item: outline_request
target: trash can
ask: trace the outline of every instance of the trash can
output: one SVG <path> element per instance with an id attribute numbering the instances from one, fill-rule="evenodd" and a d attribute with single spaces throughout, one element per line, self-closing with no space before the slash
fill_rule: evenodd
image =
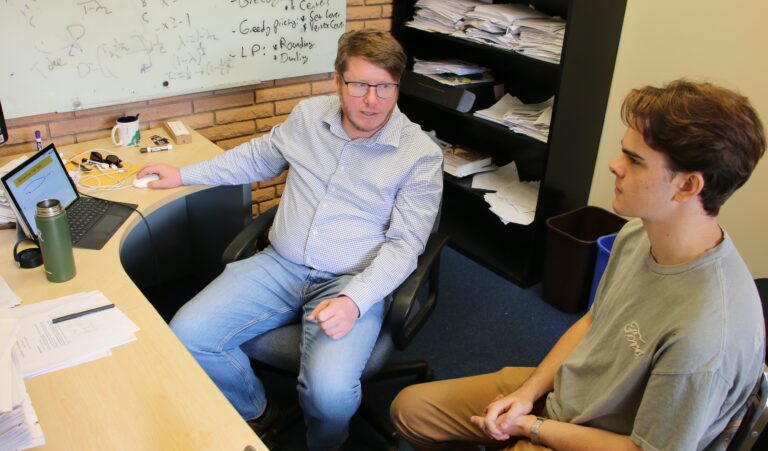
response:
<path id="1" fill-rule="evenodd" d="M 599 237 L 617 232 L 627 221 L 623 218 L 598 207 L 586 206 L 546 219 L 547 229 L 546 246 L 542 277 L 542 298 L 559 310 L 570 313 L 582 311 L 587 308 L 594 271 L 597 251 L 596 241 Z"/>
<path id="2" fill-rule="evenodd" d="M 597 253 L 595 265 L 590 294 L 587 307 L 590 308 L 594 300 L 597 288 L 601 279 L 609 259 L 612 247 L 617 234 L 613 232 L 613 234 L 602 236 L 597 239 Z"/>

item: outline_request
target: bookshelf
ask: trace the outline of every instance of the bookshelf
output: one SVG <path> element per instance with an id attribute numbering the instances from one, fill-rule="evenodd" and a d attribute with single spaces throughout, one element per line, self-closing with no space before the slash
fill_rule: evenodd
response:
<path id="1" fill-rule="evenodd" d="M 527 103 L 543 101 L 554 95 L 555 101 L 548 142 L 542 142 L 510 131 L 507 127 L 473 116 L 473 111 L 462 113 L 411 95 L 405 89 L 400 92 L 399 107 L 412 120 L 427 130 L 435 130 L 441 139 L 489 153 L 499 166 L 515 160 L 522 180 L 541 180 L 536 216 L 532 225 L 504 224 L 490 211 L 480 192 L 469 188 L 470 179 L 458 179 L 446 174 L 440 230 L 450 235 L 450 245 L 471 258 L 521 286 L 527 287 L 539 281 L 546 231 L 545 218 L 585 205 L 588 199 L 622 25 L 626 0 L 529 0 L 524 2 L 496 1 L 492 3 L 525 3 L 549 14 L 565 18 L 567 23 L 564 45 L 560 64 L 544 62 L 510 51 L 446 35 L 406 27 L 405 23 L 413 18 L 415 0 L 393 0 L 392 32 L 408 54 L 410 67 L 414 59 L 437 59 L 457 58 L 490 68 L 498 82 L 504 82 L 505 91 Z"/>

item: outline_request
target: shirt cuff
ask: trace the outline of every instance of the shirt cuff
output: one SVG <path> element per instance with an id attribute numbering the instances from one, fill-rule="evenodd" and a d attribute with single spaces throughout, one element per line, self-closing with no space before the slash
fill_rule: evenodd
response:
<path id="1" fill-rule="evenodd" d="M 365 284 L 353 279 L 341 292 L 340 294 L 350 297 L 357 306 L 360 312 L 359 317 L 361 317 L 375 304 L 382 300 L 375 297 L 376 296 L 371 296 L 370 289 Z"/>

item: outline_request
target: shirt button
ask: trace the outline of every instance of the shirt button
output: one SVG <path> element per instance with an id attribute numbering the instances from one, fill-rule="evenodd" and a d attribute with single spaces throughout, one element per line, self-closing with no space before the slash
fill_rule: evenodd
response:
<path id="1" fill-rule="evenodd" d="M 312 233 L 314 234 L 312 235 L 316 235 L 318 234 L 318 230 L 317 229 L 313 229 Z"/>
<path id="2" fill-rule="evenodd" d="M 327 208 L 328 205 L 327 202 L 323 202 L 322 205 L 323 208 Z"/>
<path id="3" fill-rule="evenodd" d="M 331 192 L 335 192 L 334 193 L 336 192 L 336 187 L 331 187 Z"/>
<path id="4" fill-rule="evenodd" d="M 344 167 L 343 165 L 339 167 L 340 171 L 344 171 L 345 169 L 345 165 Z"/>

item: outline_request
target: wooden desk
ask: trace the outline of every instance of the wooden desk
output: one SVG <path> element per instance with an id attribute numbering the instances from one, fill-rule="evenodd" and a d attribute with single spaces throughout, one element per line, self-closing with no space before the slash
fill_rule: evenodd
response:
<path id="1" fill-rule="evenodd" d="M 30 379 L 26 383 L 46 439 L 45 449 L 66 450 L 244 450 L 249 445 L 259 450 L 267 449 L 198 365 L 125 272 L 120 261 L 120 251 L 130 231 L 140 225 L 141 218 L 133 214 L 101 251 L 75 249 L 76 277 L 68 282 L 58 284 L 47 282 L 42 268 L 19 269 L 13 261 L 11 250 L 16 238 L 16 230 L 0 230 L 0 271 L 15 293 L 21 297 L 24 305 L 69 294 L 96 289 L 100 290 L 140 328 L 136 341 L 113 349 L 112 356 Z M 222 150 L 194 131 L 192 143 L 176 146 L 170 151 L 141 155 L 137 148 L 117 148 L 107 139 L 61 147 L 59 151 L 66 156 L 96 148 L 118 153 L 136 165 L 151 161 L 165 162 L 180 166 L 211 157 Z M 97 196 L 137 204 L 145 216 L 173 201 L 205 189 L 205 187 L 181 187 L 170 190 L 140 190 L 129 187 L 122 190 L 92 193 Z M 142 146 L 148 145 L 151 134 L 166 135 L 161 129 L 142 131 Z"/>

